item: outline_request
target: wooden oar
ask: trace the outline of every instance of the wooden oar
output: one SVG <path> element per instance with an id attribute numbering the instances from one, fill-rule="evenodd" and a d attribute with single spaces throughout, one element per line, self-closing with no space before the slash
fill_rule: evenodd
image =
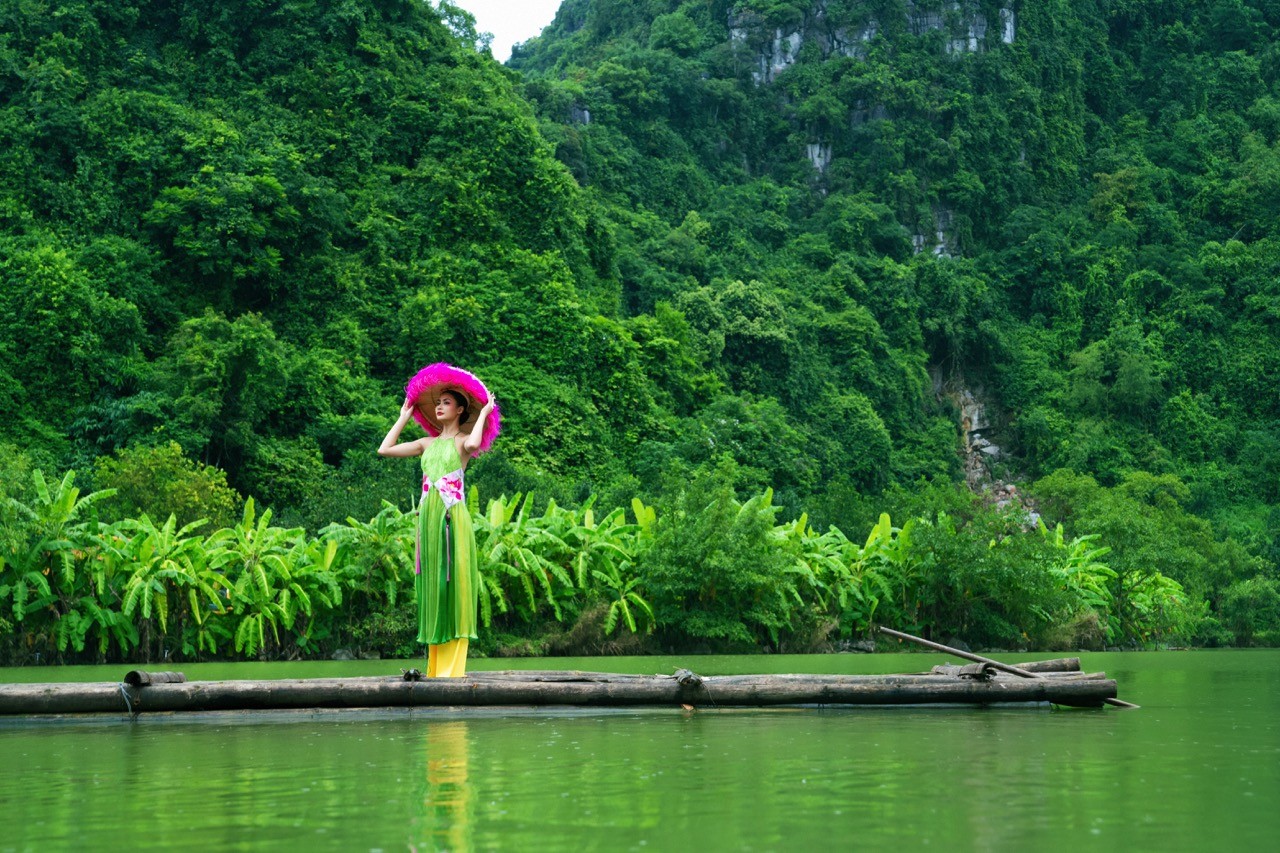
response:
<path id="1" fill-rule="evenodd" d="M 1018 668 L 986 657 L 963 651 L 885 627 L 879 626 L 880 632 L 899 639 L 913 642 L 954 656 L 989 665 L 1001 671 L 1026 678 L 1044 678 L 1043 675 Z M 1136 709 L 1141 706 L 1115 698 L 1105 698 L 1105 702 L 1116 707 L 1131 709 Z"/>

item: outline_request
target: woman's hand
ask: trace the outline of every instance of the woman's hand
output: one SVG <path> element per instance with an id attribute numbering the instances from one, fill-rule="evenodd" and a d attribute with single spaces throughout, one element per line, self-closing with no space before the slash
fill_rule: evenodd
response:
<path id="1" fill-rule="evenodd" d="M 488 416 L 494 409 L 496 401 L 496 397 L 491 394 L 487 403 L 482 407 L 481 414 Z"/>
<path id="2" fill-rule="evenodd" d="M 397 443 L 402 430 L 410 418 L 416 407 L 414 402 L 407 400 L 402 405 L 399 418 L 384 438 L 378 450 L 379 455 L 393 457 L 405 457 L 422 455 L 423 446 L 420 440 L 402 443 Z"/>

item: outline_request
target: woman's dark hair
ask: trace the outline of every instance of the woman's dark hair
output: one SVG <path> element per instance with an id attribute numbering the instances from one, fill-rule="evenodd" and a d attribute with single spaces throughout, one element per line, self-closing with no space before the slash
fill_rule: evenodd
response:
<path id="1" fill-rule="evenodd" d="M 469 402 L 465 395 L 453 390 L 445 390 L 441 392 L 441 396 L 446 395 L 450 396 L 461 411 L 458 422 L 460 425 L 465 423 L 469 418 Z"/>

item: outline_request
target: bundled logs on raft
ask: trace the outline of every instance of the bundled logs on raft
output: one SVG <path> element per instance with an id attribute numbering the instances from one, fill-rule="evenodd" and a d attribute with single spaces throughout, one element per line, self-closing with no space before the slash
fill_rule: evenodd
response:
<path id="1" fill-rule="evenodd" d="M 550 671 L 476 672 L 464 678 L 409 680 L 402 676 L 276 680 L 186 681 L 182 678 L 134 677 L 131 683 L 0 684 L 0 715 L 116 713 L 290 709 L 473 706 L 690 706 L 711 708 L 816 705 L 822 706 L 1035 703 L 1097 708 L 1116 695 L 1116 682 L 1099 674 L 1081 674 L 1078 659 L 1032 664 L 1043 676 L 1034 678 L 1013 677 L 990 667 L 962 674 L 956 667 L 939 667 L 930 673 L 895 675 L 746 675 L 702 677 L 683 669 L 673 675 L 628 675 L 605 673 Z"/>
<path id="2" fill-rule="evenodd" d="M 288 709 L 491 706 L 682 707 L 850 706 L 1042 703 L 1080 707 L 1139 707 L 1116 698 L 1116 682 L 1099 673 L 1082 673 L 1078 657 L 1010 665 L 883 627 L 882 633 L 974 662 L 965 666 L 939 665 L 928 673 L 893 675 L 747 675 L 703 677 L 683 668 L 670 675 L 632 675 L 570 671 L 517 671 L 477 672 L 463 678 L 429 679 L 417 670 L 402 670 L 402 676 L 315 679 L 188 682 L 182 673 L 130 671 L 120 683 L 0 684 L 0 715 L 119 713 L 283 710 Z"/>

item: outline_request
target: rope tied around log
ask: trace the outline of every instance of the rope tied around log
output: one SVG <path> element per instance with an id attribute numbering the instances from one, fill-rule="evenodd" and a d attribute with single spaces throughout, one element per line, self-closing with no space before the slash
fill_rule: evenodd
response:
<path id="1" fill-rule="evenodd" d="M 698 686 L 703 684 L 703 678 L 687 668 L 681 668 L 676 671 L 672 677 L 682 686 Z"/>
<path id="2" fill-rule="evenodd" d="M 139 670 L 133 670 L 126 673 L 123 681 L 118 684 L 119 689 L 131 721 L 137 720 L 141 710 L 141 689 L 150 686 L 160 684 L 178 684 L 186 682 L 185 673 L 172 671 L 156 672 L 150 672 Z M 139 704 L 136 711 L 130 694 L 130 688 L 139 690 L 138 700 Z"/>
<path id="3" fill-rule="evenodd" d="M 718 707 L 717 703 L 712 695 L 710 690 L 703 677 L 686 668 L 679 668 L 671 677 L 685 690 L 695 690 L 700 687 L 704 690 L 713 707 Z"/>
<path id="4" fill-rule="evenodd" d="M 124 702 L 126 710 L 130 717 L 130 721 L 135 721 L 140 713 L 140 709 L 137 711 L 134 710 L 129 693 L 128 685 L 124 681 L 117 684 Z"/>

